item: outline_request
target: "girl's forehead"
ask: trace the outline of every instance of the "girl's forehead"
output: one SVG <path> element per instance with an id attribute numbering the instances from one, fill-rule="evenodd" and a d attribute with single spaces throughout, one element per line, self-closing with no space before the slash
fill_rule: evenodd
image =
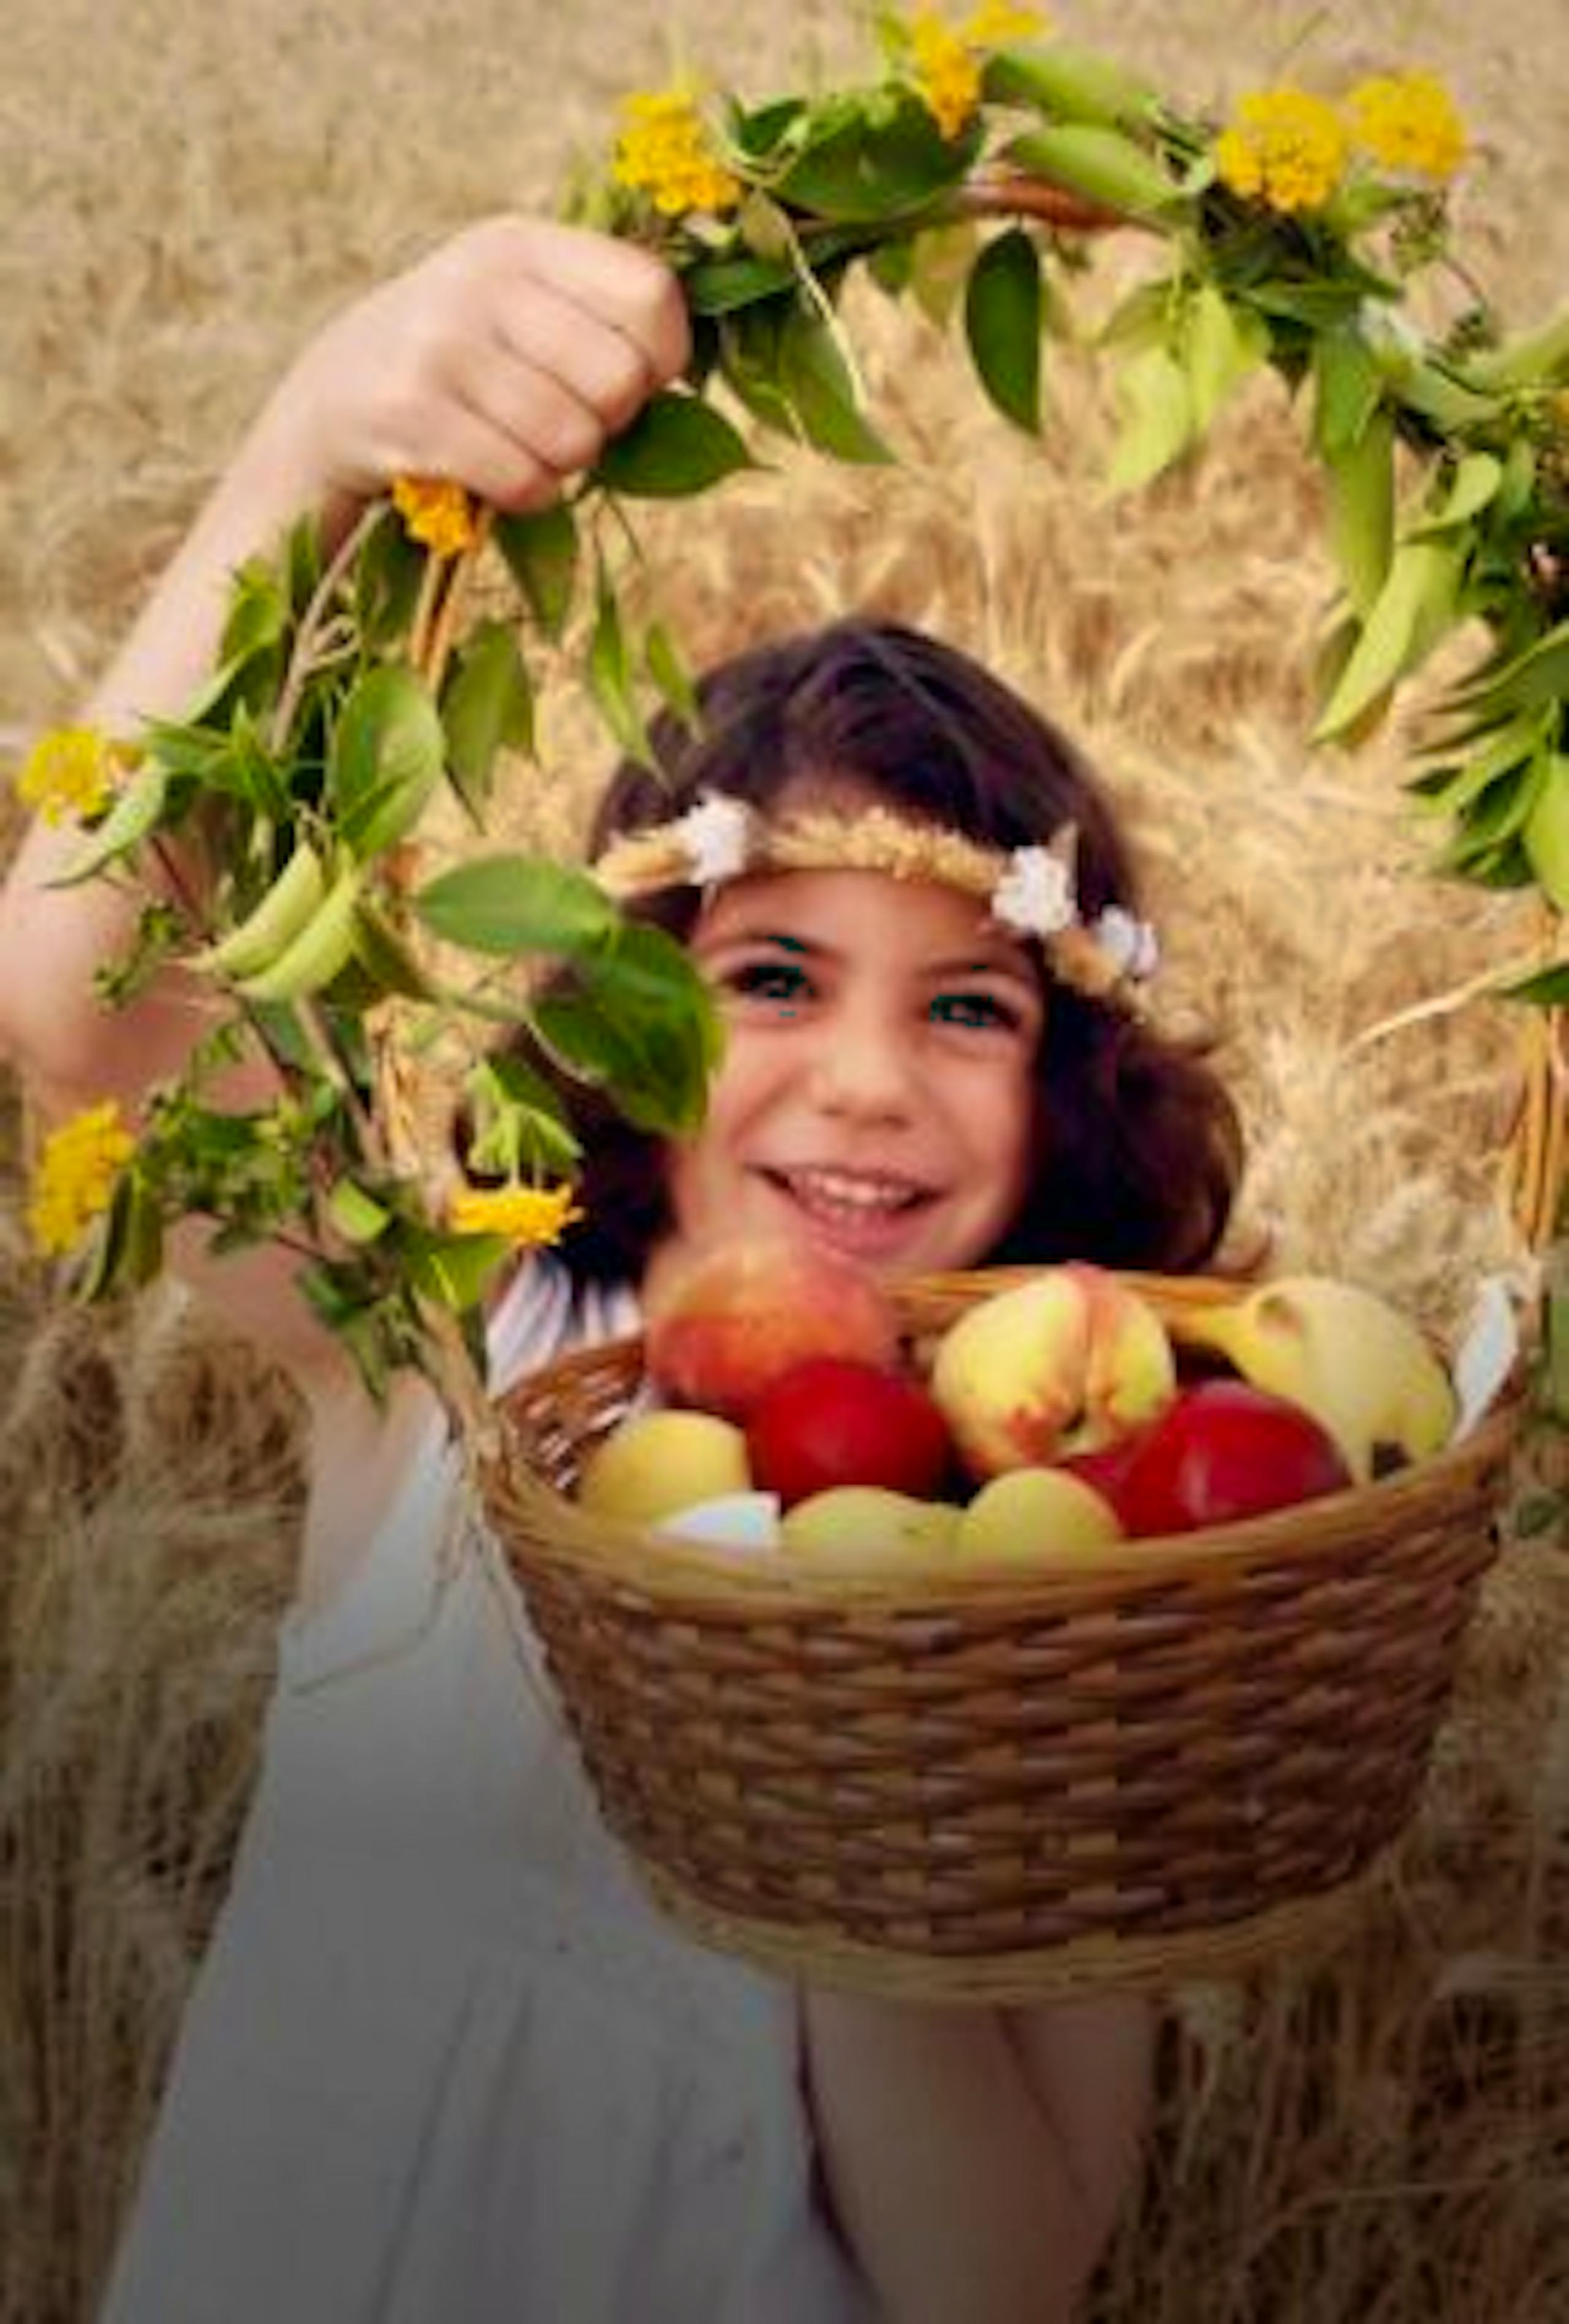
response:
<path id="1" fill-rule="evenodd" d="M 703 949 L 751 937 L 782 936 L 849 954 L 869 949 L 914 959 L 930 956 L 950 964 L 963 955 L 982 964 L 1036 973 L 1029 947 L 993 921 L 983 900 L 939 881 L 899 878 L 889 872 L 861 868 L 764 870 L 726 881 L 711 892 L 699 915 L 691 941 Z"/>

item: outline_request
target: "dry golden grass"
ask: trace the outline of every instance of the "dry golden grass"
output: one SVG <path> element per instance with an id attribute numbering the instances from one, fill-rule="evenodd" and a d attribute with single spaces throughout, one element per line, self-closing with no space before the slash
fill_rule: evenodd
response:
<path id="1" fill-rule="evenodd" d="M 1060 364 L 1049 443 L 1032 448 L 983 415 L 959 361 L 905 319 L 872 313 L 867 362 L 901 469 L 753 478 L 651 532 L 659 597 L 699 656 L 854 602 L 926 621 L 984 654 L 1080 734 L 1132 801 L 1168 945 L 1167 1009 L 1217 1024 L 1254 1136 L 1245 1226 L 1271 1235 L 1278 1257 L 1370 1276 L 1437 1323 L 1453 1323 L 1479 1274 L 1511 1256 L 1492 1187 L 1515 1092 L 1511 1024 L 1477 1009 L 1353 1047 L 1365 1028 L 1514 954 L 1528 937 L 1515 906 L 1435 884 L 1400 805 L 1398 733 L 1353 761 L 1311 759 L 1303 742 L 1312 641 L 1328 584 L 1315 540 L 1315 487 L 1278 397 L 1255 396 L 1202 467 L 1113 507 L 1093 482 L 1106 418 L 1094 382 Z M 588 12 L 453 0 L 438 40 L 358 0 L 334 8 L 18 0 L 8 26 L 0 165 L 23 230 L 5 261 L 0 401 L 0 747 L 65 714 L 102 662 L 266 383 L 320 315 L 376 275 L 476 212 L 547 203 L 577 142 L 602 137 L 617 88 L 663 71 L 653 14 L 619 0 Z M 292 1558 L 297 1489 L 289 1402 L 247 1359 L 160 1298 L 113 1318 L 60 1314 L 10 1226 L 0 1243 L 0 2319 L 64 2324 L 88 2311 L 244 1801 Z M 1118 2242 L 1096 2311 L 1109 2324 L 1540 2324 L 1569 2310 L 1569 2045 L 1565 1867 L 1569 1722 L 1559 1665 L 1569 1629 L 1569 1567 L 1544 1544 L 1513 1548 L 1490 1586 L 1420 1824 L 1338 1948 L 1239 1987 L 1186 1991 L 1171 2014 L 1160 2138 L 1144 2209 Z M 1537 315 L 1569 278 L 1560 155 L 1569 81 L 1553 0 L 1370 0 L 1323 12 L 1293 65 L 1302 74 L 1421 61 L 1448 73 L 1486 143 L 1465 208 L 1467 254 L 1517 318 Z M 1306 21 L 1297 7 L 1080 0 L 1070 29 L 1116 46 L 1195 102 L 1278 75 Z M 758 91 L 854 51 L 847 10 L 682 0 L 683 44 Z M 568 844 L 603 761 L 568 702 L 554 704 L 550 785 L 518 818 Z M 14 1091 L 0 1092 L 0 1183 L 15 1194 L 23 1132 Z"/>

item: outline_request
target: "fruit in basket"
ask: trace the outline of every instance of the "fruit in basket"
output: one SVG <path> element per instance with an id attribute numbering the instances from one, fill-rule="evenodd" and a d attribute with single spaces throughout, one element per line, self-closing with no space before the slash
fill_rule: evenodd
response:
<path id="1" fill-rule="evenodd" d="M 955 1535 L 955 1551 L 968 1571 L 983 1564 L 1018 1568 L 1058 1550 L 1089 1549 L 1121 1538 L 1123 1529 L 1113 1506 L 1097 1490 L 1064 1469 L 1040 1466 L 1020 1468 L 992 1478 L 960 1513 Z"/>
<path id="2" fill-rule="evenodd" d="M 1167 1404 L 1176 1388 L 1175 1363 L 1164 1323 L 1149 1302 L 1112 1273 L 1083 1261 L 1052 1267 L 974 1305 L 946 1331 L 937 1347 L 930 1384 L 968 1469 L 982 1478 L 1107 1444 Z"/>
<path id="3" fill-rule="evenodd" d="M 931 1396 L 913 1377 L 851 1360 L 828 1356 L 808 1359 L 769 1384 L 752 1403 L 744 1427 L 752 1474 L 759 1486 L 778 1493 L 786 1507 L 837 1486 L 875 1486 L 924 1499 L 937 1495 L 950 1471 L 953 1450 L 946 1423 Z"/>
<path id="4" fill-rule="evenodd" d="M 1331 1434 L 1305 1409 L 1241 1380 L 1216 1378 L 1186 1385 L 1140 1436 L 1118 1488 L 1117 1510 L 1130 1536 L 1162 1535 L 1220 1526 L 1343 1489 L 1353 1481 L 1349 1467 Z"/>
<path id="5" fill-rule="evenodd" d="M 752 1484 L 744 1435 L 735 1425 L 706 1413 L 670 1408 L 639 1414 L 623 1420 L 592 1450 L 585 1461 L 577 1492 L 579 1505 L 594 1513 L 630 1523 L 651 1523 L 718 1497 L 747 1492 Z"/>
<path id="6" fill-rule="evenodd" d="M 823 1572 L 929 1572 L 933 1565 L 951 1571 L 958 1515 L 955 1507 L 873 1486 L 841 1486 L 811 1496 L 786 1510 L 780 1525 L 781 1547 Z"/>
<path id="7" fill-rule="evenodd" d="M 892 1369 L 900 1354 L 898 1324 L 891 1299 L 876 1278 L 841 1254 L 786 1240 L 706 1243 L 696 1256 L 654 1264 L 645 1293 L 645 1362 L 651 1379 L 673 1401 L 741 1421 L 767 1385 L 809 1357 L 834 1356 Z"/>
<path id="8" fill-rule="evenodd" d="M 1357 1480 L 1366 1481 L 1432 1453 L 1450 1441 L 1457 1416 L 1457 1401 L 1447 1371 L 1419 1328 L 1379 1295 L 1335 1277 L 1303 1275 L 1264 1284 L 1236 1303 L 1191 1313 L 1177 1326 L 1182 1341 L 1215 1350 L 1254 1386 L 1291 1400 L 1315 1416 L 1334 1438 Z"/>

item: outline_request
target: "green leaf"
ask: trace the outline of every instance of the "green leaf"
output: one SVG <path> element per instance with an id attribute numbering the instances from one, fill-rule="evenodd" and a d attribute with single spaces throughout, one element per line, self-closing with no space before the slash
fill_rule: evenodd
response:
<path id="1" fill-rule="evenodd" d="M 794 306 L 780 325 L 778 349 L 778 384 L 803 439 L 844 462 L 890 464 L 894 456 L 863 415 L 854 379 L 835 331 L 826 318 L 802 301 Z"/>
<path id="2" fill-rule="evenodd" d="M 1326 459 L 1357 447 L 1380 402 L 1385 386 L 1385 369 L 1354 322 L 1324 330 L 1315 340 L 1313 353 L 1315 395 L 1313 430 L 1315 446 Z"/>
<path id="3" fill-rule="evenodd" d="M 606 942 L 619 923 L 614 907 L 586 872 L 535 856 L 508 853 L 476 858 L 438 875 L 412 897 L 413 907 L 425 926 L 441 940 L 483 954 L 509 956 L 522 953 L 558 954 L 570 956 L 593 950 Z"/>
<path id="4" fill-rule="evenodd" d="M 939 329 L 946 328 L 964 292 L 980 240 L 977 226 L 968 221 L 924 231 L 914 240 L 909 289 L 918 307 L 928 320 Z"/>
<path id="5" fill-rule="evenodd" d="M 327 789 L 342 841 L 357 860 L 365 861 L 393 844 L 417 824 L 441 779 L 446 739 L 438 708 L 422 679 L 404 665 L 377 667 L 355 682 L 345 704 L 329 751 Z"/>
<path id="6" fill-rule="evenodd" d="M 1121 430 L 1108 468 L 1108 483 L 1113 491 L 1132 489 L 1149 482 L 1186 451 L 1193 438 L 1194 420 L 1191 393 L 1185 370 L 1164 346 L 1151 346 L 1126 359 L 1117 379 L 1122 410 Z"/>
<path id="7" fill-rule="evenodd" d="M 1542 741 L 1538 722 L 1532 717 L 1512 721 L 1491 738 L 1474 756 L 1462 764 L 1434 769 L 1406 785 L 1426 805 L 1441 806 L 1452 813 L 1460 813 L 1501 774 L 1535 757 Z"/>
<path id="8" fill-rule="evenodd" d="M 241 565 L 234 577 L 230 604 L 220 643 L 220 661 L 237 669 L 265 650 L 277 646 L 290 628 L 291 610 L 281 575 L 269 561 L 256 557 Z"/>
<path id="9" fill-rule="evenodd" d="M 1387 579 L 1368 614 L 1359 640 L 1313 732 L 1318 742 L 1343 733 L 1425 656 L 1453 622 L 1459 565 L 1448 543 L 1416 540 L 1402 542 L 1394 554 Z"/>
<path id="10" fill-rule="evenodd" d="M 596 619 L 589 644 L 585 673 L 590 695 L 616 744 L 629 758 L 651 770 L 656 764 L 647 727 L 636 700 L 628 645 L 619 605 L 608 576 L 602 567 L 598 582 Z"/>
<path id="11" fill-rule="evenodd" d="M 789 257 L 766 257 L 750 253 L 702 259 L 682 271 L 681 284 L 689 311 L 696 316 L 717 317 L 742 309 L 790 288 L 796 274 L 795 263 Z"/>
<path id="12" fill-rule="evenodd" d="M 780 340 L 786 316 L 793 309 L 793 297 L 769 302 L 725 318 L 719 325 L 719 355 L 721 374 L 745 410 L 762 425 L 796 440 L 799 434 L 791 408 L 780 383 Z"/>
<path id="13" fill-rule="evenodd" d="M 364 643 L 372 650 L 393 646 L 408 634 L 426 567 L 426 552 L 410 535 L 401 517 L 389 504 L 383 509 L 359 552 L 354 571 L 357 617 Z"/>
<path id="14" fill-rule="evenodd" d="M 900 94 L 890 107 L 887 119 L 873 122 L 862 111 L 846 118 L 827 115 L 822 134 L 813 137 L 772 186 L 776 199 L 836 222 L 884 221 L 920 208 L 964 176 L 980 148 L 979 122 L 954 140 L 944 138 L 933 116 L 916 97 Z"/>
<path id="15" fill-rule="evenodd" d="M 156 1277 L 162 1262 L 162 1220 L 154 1193 L 143 1171 L 133 1163 L 116 1179 L 106 1210 L 97 1222 L 74 1271 L 73 1290 L 78 1300 L 89 1304 L 141 1287 Z"/>
<path id="16" fill-rule="evenodd" d="M 474 1135 L 466 1157 L 469 1170 L 509 1180 L 538 1174 L 572 1176 L 582 1160 L 582 1148 L 568 1123 L 558 1092 L 523 1060 L 504 1051 L 482 1060 L 466 1079 L 473 1115 Z"/>
<path id="17" fill-rule="evenodd" d="M 1538 882 L 1553 907 L 1561 913 L 1569 912 L 1569 759 L 1555 752 L 1546 755 L 1542 781 L 1523 827 L 1522 837 L 1526 853 Z"/>
<path id="18" fill-rule="evenodd" d="M 1569 696 L 1569 620 L 1544 634 L 1516 657 L 1502 663 L 1490 662 L 1472 679 L 1450 690 L 1447 706 L 1473 716 L 1495 717 L 1509 713 L 1523 713 Z"/>
<path id="19" fill-rule="evenodd" d="M 335 1231 L 349 1242 L 361 1245 L 376 1240 L 391 1224 L 393 1213 L 353 1180 L 346 1178 L 336 1183 L 326 1202 L 327 1215 Z"/>
<path id="20" fill-rule="evenodd" d="M 410 945 L 383 914 L 362 898 L 355 913 L 353 932 L 353 955 L 379 994 L 396 994 L 411 999 L 432 1000 L 438 997 L 439 989 L 426 973 Z"/>
<path id="21" fill-rule="evenodd" d="M 689 392 L 666 391 L 651 398 L 631 426 L 607 447 L 591 475 L 607 489 L 629 497 L 677 498 L 700 493 L 731 475 L 754 465 L 743 439 L 727 420 L 709 404 Z"/>
<path id="22" fill-rule="evenodd" d="M 661 622 L 651 622 L 644 638 L 644 661 L 650 677 L 661 697 L 693 734 L 701 732 L 701 712 L 696 686 L 673 637 Z"/>
<path id="23" fill-rule="evenodd" d="M 144 761 L 119 791 L 85 847 L 62 873 L 47 883 L 51 887 L 68 889 L 95 877 L 109 864 L 129 853 L 157 827 L 168 796 L 169 778 L 165 769 L 154 760 Z"/>
<path id="24" fill-rule="evenodd" d="M 446 1233 L 404 1225 L 398 1237 L 400 1253 L 405 1264 L 408 1281 L 416 1293 L 457 1313 L 474 1308 L 484 1299 L 512 1250 L 504 1236 Z"/>
<path id="25" fill-rule="evenodd" d="M 1371 613 L 1386 582 L 1393 552 L 1395 515 L 1394 419 L 1387 405 L 1369 414 L 1355 437 L 1341 435 L 1324 455 L 1330 544 L 1352 607 L 1364 619 Z"/>
<path id="26" fill-rule="evenodd" d="M 970 273 L 965 300 L 965 329 L 976 371 L 991 401 L 1003 415 L 1031 434 L 1038 433 L 1043 307 L 1039 254 L 1030 235 L 1016 226 L 985 243 Z"/>
<path id="27" fill-rule="evenodd" d="M 477 623 L 457 655 L 451 675 L 443 689 L 440 706 L 448 765 L 453 782 L 477 821 L 490 796 L 496 757 L 503 748 L 531 754 L 534 745 L 533 693 L 512 622 L 490 620 Z"/>
<path id="28" fill-rule="evenodd" d="M 1241 382 L 1267 359 L 1270 345 L 1269 327 L 1251 309 L 1235 309 L 1213 282 L 1201 282 L 1186 304 L 1184 318 L 1183 364 L 1186 376 L 1195 433 L 1202 435 Z"/>
<path id="29" fill-rule="evenodd" d="M 688 1134 L 702 1120 L 709 1076 L 719 1056 L 724 1033 L 713 996 L 682 945 L 657 927 L 628 921 L 604 954 L 574 964 L 572 984 L 540 996 L 534 1016 L 539 1035 L 570 1071 L 586 1080 L 605 1086 L 628 1120 L 663 1136 Z"/>
<path id="30" fill-rule="evenodd" d="M 1476 451 L 1461 456 L 1449 474 L 1444 496 L 1435 508 L 1424 513 L 1413 530 L 1413 538 L 1428 538 L 1468 523 L 1488 507 L 1497 495 L 1505 474 L 1502 462 L 1488 452 Z"/>
<path id="31" fill-rule="evenodd" d="M 560 502 L 537 512 L 496 516 L 493 536 L 539 627 L 550 640 L 558 640 L 564 632 L 574 593 L 577 555 L 577 531 L 572 512 Z"/>

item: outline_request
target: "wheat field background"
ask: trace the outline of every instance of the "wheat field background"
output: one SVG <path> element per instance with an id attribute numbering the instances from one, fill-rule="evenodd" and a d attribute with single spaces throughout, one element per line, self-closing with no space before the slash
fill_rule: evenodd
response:
<path id="1" fill-rule="evenodd" d="M 1313 641 L 1329 594 L 1315 484 L 1280 391 L 1251 393 L 1204 460 L 1133 501 L 1110 504 L 1096 483 L 1109 413 L 1092 365 L 1057 356 L 1047 441 L 1029 445 L 983 412 L 958 351 L 926 327 L 868 303 L 855 323 L 897 470 L 838 472 L 788 461 L 651 529 L 652 586 L 697 658 L 857 602 L 929 623 L 989 658 L 1085 741 L 1131 803 L 1167 945 L 1163 1009 L 1218 1027 L 1253 1139 L 1243 1225 L 1276 1259 L 1360 1274 L 1449 1330 L 1482 1275 L 1518 1258 L 1494 1183 L 1518 1093 L 1514 1020 L 1478 1005 L 1369 1038 L 1369 1029 L 1517 954 L 1533 936 L 1519 906 L 1440 883 L 1399 791 L 1410 713 L 1354 760 L 1307 752 Z M 87 689 L 268 383 L 319 318 L 465 220 L 499 208 L 549 208 L 578 151 L 603 148 L 621 90 L 665 78 L 672 51 L 754 96 L 845 76 L 868 50 L 848 9 L 676 0 L 669 33 L 634 0 L 596 5 L 208 0 L 12 0 L 0 107 L 0 172 L 11 218 L 0 306 L 0 748 L 10 761 Z M 299 1513 L 293 1408 L 244 1351 L 162 1293 L 113 1314 L 65 1310 L 26 1256 L 17 1211 L 30 1126 L 0 1065 L 0 2316 L 8 2324 L 69 2324 L 90 2310 L 246 1794 Z M 1096 2324 L 1547 2324 L 1569 2315 L 1568 1564 L 1551 1534 L 1513 1541 L 1489 1583 L 1419 1822 L 1343 1934 L 1311 1958 L 1172 1997 L 1151 2172 L 1097 2289 Z M 1459 211 L 1465 259 L 1516 323 L 1569 296 L 1569 64 L 1559 0 L 1202 7 L 1195 0 L 1076 0 L 1061 29 L 1113 50 L 1194 107 L 1288 75 L 1329 89 L 1364 72 L 1420 63 L 1448 78 L 1477 139 Z M 604 761 L 566 698 L 550 708 L 547 775 L 510 801 L 518 829 L 570 847 Z"/>

